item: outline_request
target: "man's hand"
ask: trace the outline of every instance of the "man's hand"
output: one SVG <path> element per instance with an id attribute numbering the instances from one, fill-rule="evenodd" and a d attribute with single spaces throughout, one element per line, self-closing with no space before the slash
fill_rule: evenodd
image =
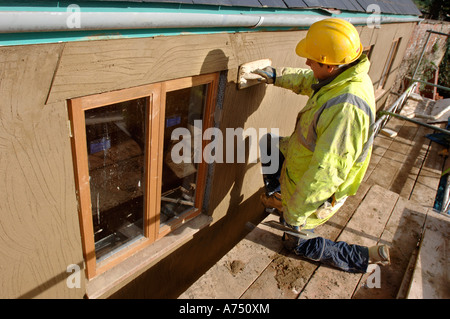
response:
<path id="1" fill-rule="evenodd" d="M 251 72 L 260 76 L 264 79 L 266 83 L 271 84 L 273 84 L 275 81 L 276 74 L 276 70 L 273 68 L 269 66 L 262 69 L 257 69 Z"/>

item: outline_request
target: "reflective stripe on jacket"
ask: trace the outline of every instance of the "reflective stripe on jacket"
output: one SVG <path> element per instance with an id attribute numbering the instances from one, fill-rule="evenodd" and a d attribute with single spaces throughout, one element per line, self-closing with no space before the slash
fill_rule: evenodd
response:
<path id="1" fill-rule="evenodd" d="M 290 224 L 308 229 L 314 228 L 328 220 L 336 211 L 324 218 L 319 218 L 315 213 L 330 197 L 337 201 L 356 193 L 367 169 L 372 148 L 372 126 L 375 120 L 375 102 L 373 85 L 368 75 L 370 64 L 367 57 L 363 55 L 356 64 L 346 69 L 329 83 L 323 86 L 315 92 L 311 86 L 317 83 L 311 70 L 292 68 L 285 68 L 277 71 L 276 85 L 310 97 L 307 103 L 298 116 L 295 130 L 291 136 L 283 139 L 280 146 L 285 158 L 280 181 L 285 220 Z"/>

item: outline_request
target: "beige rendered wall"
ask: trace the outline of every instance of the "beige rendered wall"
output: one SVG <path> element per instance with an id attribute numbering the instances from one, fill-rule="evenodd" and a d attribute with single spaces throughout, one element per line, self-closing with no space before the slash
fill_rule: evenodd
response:
<path id="1" fill-rule="evenodd" d="M 376 91 L 377 103 L 377 109 L 382 108 L 396 79 L 400 65 L 403 59 L 409 39 L 416 25 L 415 23 L 396 23 L 394 24 L 385 24 L 380 26 L 380 28 L 362 28 L 360 34 L 361 40 L 364 46 L 374 45 L 371 57 L 371 66 L 369 74 L 374 84 L 374 88 L 377 89 L 383 70 L 388 58 L 390 48 L 393 41 L 400 39 L 398 50 L 391 67 L 390 72 L 387 78 L 384 90 Z"/>
<path id="2" fill-rule="evenodd" d="M 280 135 L 288 135 L 293 130 L 297 114 L 306 102 L 306 98 L 276 87 L 261 85 L 238 91 L 236 87 L 237 68 L 240 64 L 263 58 L 271 58 L 274 66 L 291 66 L 306 67 L 303 60 L 295 55 L 294 48 L 298 41 L 305 36 L 306 31 L 283 31 L 204 35 L 92 41 L 8 47 L 0 47 L 0 122 L 0 177 L 3 182 L 0 186 L 0 298 L 82 298 L 85 294 L 86 280 L 82 279 L 80 288 L 68 288 L 66 282 L 69 275 L 66 268 L 71 264 L 83 266 L 83 262 L 68 124 L 66 99 L 200 74 L 229 70 L 220 121 L 220 127 L 223 132 L 226 128 L 279 128 Z M 207 213 L 213 217 L 213 223 L 188 242 L 117 292 L 112 297 L 175 298 L 232 247 L 246 232 L 245 223 L 249 220 L 256 221 L 263 216 L 263 209 L 258 200 L 263 186 L 259 163 L 217 163 L 215 169 Z M 364 45 L 376 44 L 372 54 L 373 64 L 370 73 L 376 83 L 387 55 L 387 48 L 393 39 L 400 36 L 408 39 L 414 24 L 383 24 L 380 29 L 358 28 Z M 400 62 L 404 50 L 403 41 L 395 65 Z"/>
<path id="3" fill-rule="evenodd" d="M 66 289 L 67 267 L 71 264 L 77 264 L 81 266 L 83 261 L 73 180 L 72 159 L 67 124 L 67 114 L 64 101 L 49 104 L 45 103 L 62 48 L 60 45 L 38 45 L 34 46 L 8 47 L 0 48 L 0 148 L 0 247 L 0 298 L 79 298 L 83 296 L 82 289 Z"/>

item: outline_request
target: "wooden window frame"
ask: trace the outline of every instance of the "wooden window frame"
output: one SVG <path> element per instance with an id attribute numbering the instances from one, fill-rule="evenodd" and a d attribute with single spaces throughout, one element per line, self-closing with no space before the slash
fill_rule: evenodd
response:
<path id="1" fill-rule="evenodd" d="M 199 76 L 172 80 L 165 82 L 164 103 L 165 106 L 165 94 L 174 91 L 184 89 L 201 85 L 208 84 L 207 99 L 203 114 L 202 125 L 202 137 L 204 131 L 214 125 L 214 113 L 218 88 L 219 77 L 219 73 L 213 73 Z M 174 219 L 162 227 L 159 227 L 159 215 L 156 223 L 157 235 L 156 241 L 157 240 L 163 237 L 187 221 L 199 215 L 202 211 L 202 207 L 207 174 L 207 163 L 202 160 L 202 161 L 199 165 L 197 176 L 195 200 L 195 205 L 194 209 L 182 215 L 182 218 Z M 162 116 L 160 149 L 162 149 L 165 113 Z M 162 176 L 162 156 L 160 156 L 159 161 L 158 176 Z M 161 198 L 161 185 L 158 186 L 158 198 L 157 202 L 159 206 Z M 202 152 L 208 142 L 202 139 Z M 161 108 L 161 112 L 165 112 L 165 108 Z"/>
<path id="2" fill-rule="evenodd" d="M 383 90 L 385 86 L 390 73 L 392 68 L 393 62 L 394 62 L 397 55 L 401 40 L 401 38 L 398 38 L 392 42 L 391 47 L 388 54 L 388 59 L 387 59 L 380 78 L 377 90 Z"/>
<path id="3" fill-rule="evenodd" d="M 369 60 L 370 61 L 374 46 L 373 44 L 371 45 L 370 45 L 366 47 L 363 48 L 363 53 L 366 52 L 367 52 L 366 55 Z"/>
<path id="4" fill-rule="evenodd" d="M 212 73 L 203 75 L 172 80 L 104 93 L 71 99 L 67 101 L 69 117 L 72 131 L 71 141 L 78 209 L 83 252 L 85 263 L 86 278 L 91 279 L 117 265 L 129 256 L 160 239 L 191 219 L 201 214 L 207 171 L 207 163 L 203 161 L 198 164 L 197 183 L 194 208 L 185 213 L 181 217 L 170 222 L 160 228 L 160 210 L 162 171 L 163 161 L 162 157 L 164 137 L 166 93 L 204 84 L 208 85 L 207 98 L 202 120 L 203 130 L 213 126 L 214 116 L 214 108 L 217 94 L 219 73 Z M 145 178 L 146 184 L 144 200 L 144 230 L 143 237 L 104 260 L 97 262 L 95 252 L 94 230 L 92 217 L 89 176 L 88 157 L 86 138 L 85 111 L 91 109 L 139 98 L 147 98 L 148 116 L 145 120 L 148 128 L 145 156 Z M 202 138 L 202 150 L 207 145 Z"/>

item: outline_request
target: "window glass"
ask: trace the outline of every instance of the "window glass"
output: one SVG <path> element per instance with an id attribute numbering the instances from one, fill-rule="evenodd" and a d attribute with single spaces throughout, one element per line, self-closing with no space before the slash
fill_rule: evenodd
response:
<path id="1" fill-rule="evenodd" d="M 148 97 L 91 109 L 85 111 L 86 135 L 88 155 L 89 174 L 92 214 L 94 230 L 96 259 L 100 261 L 119 249 L 124 247 L 143 236 L 144 197 L 145 175 L 145 152 L 147 125 L 147 113 Z"/>
<path id="2" fill-rule="evenodd" d="M 195 206 L 195 200 L 198 166 L 198 160 L 195 160 L 201 153 L 202 126 L 203 114 L 206 102 L 207 91 L 208 85 L 206 84 L 184 89 L 168 92 L 166 96 L 166 102 L 164 136 L 164 144 L 161 201 L 160 228 L 172 220 L 178 218 L 185 212 L 192 210 Z M 175 134 L 175 139 L 172 139 L 172 132 L 178 128 L 183 128 L 178 132 L 185 132 L 182 138 Z M 182 162 L 174 158 L 173 154 L 184 158 Z M 181 148 L 179 143 L 184 143 Z M 183 153 L 185 150 L 187 154 Z"/>

